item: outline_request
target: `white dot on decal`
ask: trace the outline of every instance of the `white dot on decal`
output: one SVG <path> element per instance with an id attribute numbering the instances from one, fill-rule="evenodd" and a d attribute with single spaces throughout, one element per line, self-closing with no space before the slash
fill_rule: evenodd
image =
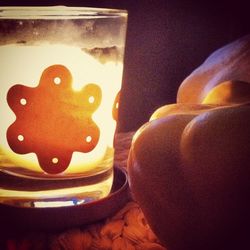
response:
<path id="1" fill-rule="evenodd" d="M 89 102 L 90 103 L 94 103 L 95 100 L 94 96 L 90 96 L 88 100 Z"/>
<path id="2" fill-rule="evenodd" d="M 59 85 L 61 82 L 61 78 L 59 77 L 55 77 L 54 79 L 54 83 L 57 85 Z"/>
<path id="3" fill-rule="evenodd" d="M 26 105 L 27 104 L 27 100 L 25 98 L 21 98 L 20 101 L 21 106 L 22 105 Z"/>
<path id="4" fill-rule="evenodd" d="M 91 136 L 87 136 L 86 139 L 87 144 L 88 143 L 92 141 L 92 137 Z"/>
<path id="5" fill-rule="evenodd" d="M 59 159 L 55 157 L 52 159 L 52 163 L 55 164 L 57 164 L 59 161 Z"/>
<path id="6" fill-rule="evenodd" d="M 24 136 L 22 135 L 18 135 L 17 139 L 21 142 L 24 141 Z"/>

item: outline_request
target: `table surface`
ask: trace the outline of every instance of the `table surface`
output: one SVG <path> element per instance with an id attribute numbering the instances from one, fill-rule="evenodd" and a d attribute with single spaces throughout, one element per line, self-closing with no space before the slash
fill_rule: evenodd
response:
<path id="1" fill-rule="evenodd" d="M 103 220 L 90 225 L 84 225 L 80 227 L 68 229 L 62 232 L 32 232 L 15 235 L 14 231 L 15 225 L 13 225 L 13 235 L 9 234 L 5 237 L 0 238 L 0 249 L 17 250 L 27 250 L 31 249 L 38 250 L 116 250 L 165 250 L 155 235 L 150 228 L 143 214 L 139 205 L 134 200 L 130 200 L 122 209 L 112 216 Z M 115 142 L 115 163 L 126 170 L 126 166 L 128 153 L 131 143 L 133 132 L 127 133 L 120 133 L 116 135 Z M 3 232 L 4 228 L 1 228 L 1 232 Z"/>

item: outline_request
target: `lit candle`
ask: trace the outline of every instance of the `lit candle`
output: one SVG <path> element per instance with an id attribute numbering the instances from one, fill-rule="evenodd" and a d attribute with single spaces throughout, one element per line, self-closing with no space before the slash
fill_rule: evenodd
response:
<path id="1" fill-rule="evenodd" d="M 102 64 L 92 57 L 76 47 L 60 45 L 29 46 L 7 45 L 0 48 L 1 59 L 0 63 L 1 73 L 0 79 L 1 83 L 1 94 L 0 98 L 1 110 L 1 117 L 5 117 L 1 123 L 1 149 L 6 158 L 1 164 L 3 166 L 9 158 L 17 166 L 23 166 L 27 169 L 40 173 L 71 173 L 87 173 L 95 168 L 107 153 L 113 151 L 113 139 L 116 123 L 112 116 L 112 107 L 121 86 L 121 76 L 123 67 L 121 63 L 114 63 Z M 30 141 L 29 135 L 32 131 L 34 126 L 36 127 L 33 137 L 36 137 L 35 148 L 44 147 L 45 140 L 52 140 L 48 146 L 54 147 L 53 141 L 57 140 L 62 154 L 66 153 L 72 145 L 64 145 L 67 139 L 74 144 L 68 136 L 74 137 L 74 132 L 79 133 L 79 137 L 75 138 L 83 149 L 73 150 L 69 165 L 53 172 L 53 163 L 48 169 L 38 163 L 36 152 L 32 152 L 32 148 L 25 150 L 25 140 Z M 12 123 L 13 128 L 9 135 L 15 134 L 16 138 L 12 141 L 5 135 Z M 48 161 L 53 162 L 56 158 L 60 162 L 59 156 L 53 154 Z M 57 126 L 51 126 L 60 117 L 66 124 L 58 122 Z M 27 126 L 27 136 L 22 134 L 22 127 Z M 89 126 L 94 130 L 94 135 L 88 134 Z M 70 74 L 70 79 L 63 87 L 63 82 Z M 19 147 L 28 153 L 17 153 Z M 93 145 L 88 149 L 84 149 L 84 146 L 89 144 Z M 41 148 L 40 151 L 54 150 L 49 148 L 45 149 Z M 81 131 L 73 131 L 78 129 L 75 123 L 79 123 L 78 127 Z M 47 71 L 48 76 L 41 76 Z M 54 136 L 57 132 L 61 138 Z M 65 131 L 61 128 L 67 125 Z M 92 88 L 88 94 L 88 87 Z M 7 162 L 6 171 L 8 166 Z"/>
<path id="2" fill-rule="evenodd" d="M 109 171 L 109 186 L 107 194 L 111 187 L 114 150 L 113 141 L 115 132 L 120 89 L 122 84 L 123 56 L 126 25 L 126 12 L 120 12 L 115 10 L 77 9 L 64 7 L 57 8 L 40 8 L 17 9 L 7 8 L 2 12 L 0 19 L 0 27 L 2 34 L 0 48 L 0 82 L 1 86 L 0 99 L 0 115 L 1 119 L 0 134 L 0 169 L 5 172 L 23 177 L 46 179 L 61 179 L 97 176 Z M 12 34 L 5 33 L 3 28 L 7 25 L 17 25 L 20 30 Z M 64 38 L 77 33 L 77 39 L 83 40 L 77 43 L 74 38 L 69 41 Z M 65 26 L 65 32 L 70 32 L 70 27 L 75 31 L 70 33 L 56 33 L 63 30 Z M 46 33 L 52 26 L 53 32 Z M 79 35 L 76 26 L 83 34 Z M 4 190 L 11 196 L 10 190 Z M 23 37 L 20 32 L 25 30 Z M 115 27 L 114 31 L 108 30 Z M 44 38 L 41 32 L 46 34 Z"/>

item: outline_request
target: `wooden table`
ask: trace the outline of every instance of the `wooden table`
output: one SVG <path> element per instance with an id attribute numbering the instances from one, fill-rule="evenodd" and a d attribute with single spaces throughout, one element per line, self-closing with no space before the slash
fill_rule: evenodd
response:
<path id="1" fill-rule="evenodd" d="M 112 216 L 103 220 L 90 225 L 84 225 L 76 228 L 72 228 L 61 232 L 38 232 L 20 233 L 16 234 L 14 231 L 15 225 L 13 225 L 13 235 L 10 234 L 6 237 L 0 238 L 0 249 L 17 250 L 78 250 L 163 250 L 165 249 L 159 242 L 157 238 L 150 228 L 138 204 L 131 199 L 122 209 Z M 116 135 L 115 142 L 116 153 L 115 154 L 115 163 L 126 170 L 127 157 L 133 134 L 133 132 L 128 133 L 121 133 Z M 1 232 L 3 232 L 5 228 L 1 228 Z"/>

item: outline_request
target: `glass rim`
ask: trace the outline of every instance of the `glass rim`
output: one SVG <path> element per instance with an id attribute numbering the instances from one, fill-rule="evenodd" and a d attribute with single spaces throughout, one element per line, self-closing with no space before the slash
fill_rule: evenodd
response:
<path id="1" fill-rule="evenodd" d="M 127 10 L 123 9 L 102 8 L 90 7 L 72 7 L 61 5 L 55 6 L 0 6 L 0 19 L 32 19 L 30 18 L 39 19 L 55 19 L 74 18 L 78 19 L 99 18 L 110 18 L 123 17 L 127 17 L 128 13 Z"/>

